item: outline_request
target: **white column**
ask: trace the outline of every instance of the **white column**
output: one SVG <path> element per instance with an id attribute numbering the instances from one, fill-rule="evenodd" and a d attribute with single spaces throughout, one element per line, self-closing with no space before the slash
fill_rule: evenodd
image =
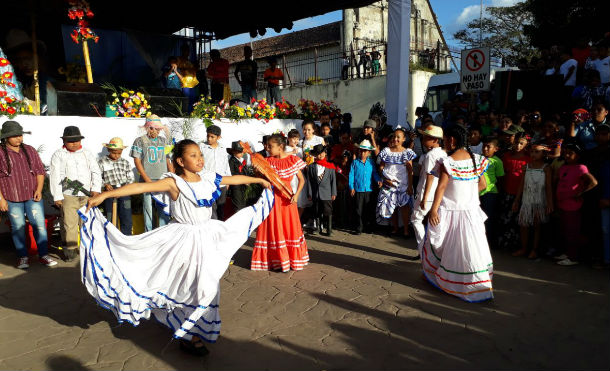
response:
<path id="1" fill-rule="evenodd" d="M 387 65 L 386 94 L 386 110 L 388 118 L 388 124 L 394 126 L 399 125 L 406 128 L 407 118 L 407 108 L 409 85 L 410 28 L 411 0 L 388 0 L 388 46 Z"/>

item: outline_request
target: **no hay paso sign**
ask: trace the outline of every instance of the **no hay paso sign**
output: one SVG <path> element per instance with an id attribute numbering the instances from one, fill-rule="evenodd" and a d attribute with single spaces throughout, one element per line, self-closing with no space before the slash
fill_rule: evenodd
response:
<path id="1" fill-rule="evenodd" d="M 490 69 L 489 60 L 490 55 L 488 47 L 483 47 L 461 51 L 461 92 L 472 92 L 489 90 L 490 84 Z"/>

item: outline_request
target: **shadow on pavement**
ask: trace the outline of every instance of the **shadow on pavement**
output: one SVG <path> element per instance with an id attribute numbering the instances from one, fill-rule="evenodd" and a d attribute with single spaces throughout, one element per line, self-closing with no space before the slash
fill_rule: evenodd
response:
<path id="1" fill-rule="evenodd" d="M 47 359 L 46 362 L 49 370 L 56 371 L 62 371 L 67 370 L 69 371 L 74 370 L 78 371 L 80 370 L 85 371 L 92 370 L 85 366 L 79 361 L 71 357 L 65 356 L 52 356 Z"/>

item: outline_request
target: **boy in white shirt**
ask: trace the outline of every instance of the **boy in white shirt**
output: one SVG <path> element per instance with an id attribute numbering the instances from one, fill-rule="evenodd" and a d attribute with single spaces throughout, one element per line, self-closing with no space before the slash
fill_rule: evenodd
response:
<path id="1" fill-rule="evenodd" d="M 213 172 L 221 176 L 231 176 L 231 172 L 229 164 L 229 156 L 224 147 L 220 146 L 219 141 L 221 138 L 221 128 L 215 125 L 213 125 L 207 128 L 207 141 L 199 145 L 204 158 L 204 170 L 206 171 Z M 222 193 L 214 203 L 212 207 L 212 219 L 224 220 L 224 205 L 226 201 L 227 187 L 222 185 Z"/>
<path id="2" fill-rule="evenodd" d="M 425 236 L 425 228 L 423 221 L 426 215 L 429 211 L 433 202 L 439 175 L 434 172 L 434 168 L 439 160 L 447 156 L 446 152 L 442 149 L 440 144 L 443 137 L 443 129 L 430 123 L 425 125 L 422 129 L 417 130 L 422 135 L 421 139 L 422 147 L 427 151 L 419 160 L 421 165 L 420 178 L 417 188 L 416 197 L 411 220 L 415 234 L 418 249 Z"/>
<path id="3" fill-rule="evenodd" d="M 78 181 L 83 184 L 83 188 L 94 196 L 100 193 L 102 184 L 101 171 L 98 165 L 97 158 L 89 151 L 82 148 L 81 142 L 83 138 L 78 127 L 74 126 L 67 126 L 64 130 L 62 138 L 64 144 L 62 148 L 56 151 L 52 156 L 50 170 L 50 190 L 56 205 L 61 208 L 63 224 L 62 229 L 65 245 L 64 256 L 66 261 L 73 261 L 77 255 L 80 219 L 77 213 L 79 209 L 87 204 L 88 198 L 83 192 L 64 187 L 63 179 L 67 178 L 72 181 Z"/>

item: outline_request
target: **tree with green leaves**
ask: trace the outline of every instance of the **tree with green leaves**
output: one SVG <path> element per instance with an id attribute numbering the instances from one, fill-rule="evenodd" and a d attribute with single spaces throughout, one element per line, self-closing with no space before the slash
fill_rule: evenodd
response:
<path id="1" fill-rule="evenodd" d="M 524 27 L 532 23 L 533 16 L 528 7 L 528 2 L 520 2 L 512 6 L 496 7 L 486 7 L 484 16 L 482 20 L 476 19 L 469 22 L 465 28 L 454 33 L 453 37 L 467 47 L 490 47 L 490 52 L 492 57 L 499 58 L 508 65 L 516 66 L 519 59 L 524 58 L 528 59 L 537 54 L 537 49 L 533 47 L 529 37 L 523 31 Z M 480 37 L 482 29 L 482 37 L 480 43 Z"/>

